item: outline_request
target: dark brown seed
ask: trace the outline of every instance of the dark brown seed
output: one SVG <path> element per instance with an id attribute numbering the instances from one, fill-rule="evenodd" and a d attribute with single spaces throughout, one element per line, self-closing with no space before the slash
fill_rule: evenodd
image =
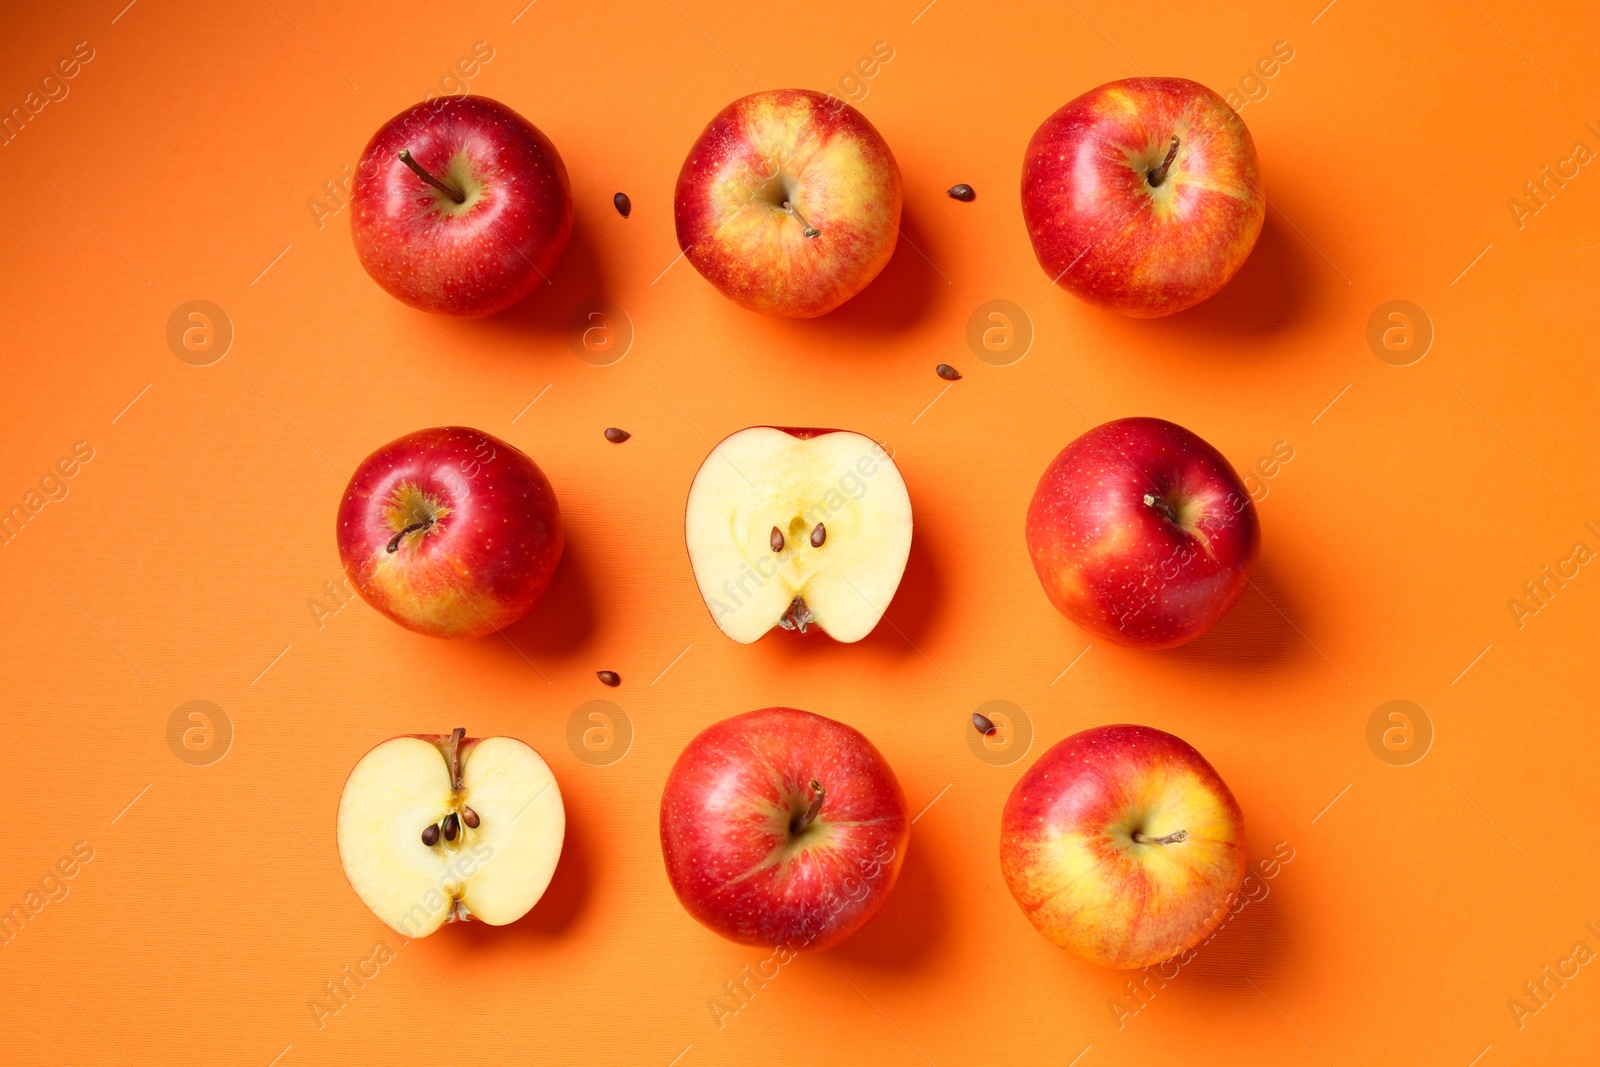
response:
<path id="1" fill-rule="evenodd" d="M 954 367 L 948 364 L 940 363 L 936 368 L 937 375 L 943 379 L 950 381 L 960 380 L 963 376 Z"/>
<path id="2" fill-rule="evenodd" d="M 480 818 L 474 810 L 469 807 L 464 807 L 461 814 L 463 822 L 470 828 L 477 828 L 480 824 Z"/>
<path id="3" fill-rule="evenodd" d="M 604 432 L 604 436 L 610 443 L 623 443 L 631 437 L 631 433 L 616 427 L 608 427 Z"/>
<path id="4" fill-rule="evenodd" d="M 422 831 L 421 838 L 423 844 L 430 847 L 436 845 L 439 839 L 440 833 L 439 826 L 435 824 L 431 824 Z"/>
<path id="5" fill-rule="evenodd" d="M 453 812 L 446 816 L 442 823 L 443 835 L 446 841 L 454 841 L 459 834 L 460 830 L 460 821 L 459 816 Z"/>
<path id="6" fill-rule="evenodd" d="M 970 202 L 974 200 L 976 195 L 974 189 L 968 184 L 963 183 L 952 186 L 947 192 L 950 197 L 959 201 L 966 202 Z"/>
<path id="7" fill-rule="evenodd" d="M 608 670 L 597 671 L 597 677 L 605 686 L 615 687 L 620 685 L 620 675 L 616 672 Z"/>
<path id="8" fill-rule="evenodd" d="M 813 548 L 818 548 L 822 547 L 826 539 L 826 531 L 823 523 L 819 522 L 810 534 L 810 543 Z"/>
<path id="9" fill-rule="evenodd" d="M 975 712 L 972 716 L 972 722 L 980 734 L 987 736 L 996 732 L 997 728 L 995 724 L 988 718 L 980 713 Z"/>
<path id="10" fill-rule="evenodd" d="M 629 217 L 631 212 L 631 201 L 625 193 L 619 192 L 614 195 L 613 201 L 617 211 L 625 219 Z"/>
<path id="11" fill-rule="evenodd" d="M 775 553 L 780 553 L 784 550 L 785 542 L 784 538 L 778 527 L 773 526 L 769 540 L 771 550 Z"/>

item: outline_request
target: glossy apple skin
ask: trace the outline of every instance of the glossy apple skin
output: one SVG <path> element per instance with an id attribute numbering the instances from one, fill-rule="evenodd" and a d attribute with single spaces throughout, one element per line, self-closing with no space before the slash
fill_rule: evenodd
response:
<path id="1" fill-rule="evenodd" d="M 1262 228 L 1266 208 L 1254 143 L 1243 121 L 1217 94 L 1200 84 L 1180 78 L 1132 78 L 1103 85 L 1064 105 L 1038 128 L 1028 146 L 1022 174 L 1022 208 L 1034 250 L 1043 269 L 1057 283 L 1088 302 L 1134 317 L 1158 317 L 1190 308 L 1220 290 L 1244 264 Z M 1174 135 L 1181 140 L 1178 153 L 1162 185 L 1152 188 L 1146 174 L 1164 160 Z"/>
<path id="2" fill-rule="evenodd" d="M 1140 417 L 1117 420 L 1094 428 L 1064 448 L 1042 475 L 1027 512 L 1025 537 L 1033 565 L 1051 603 L 1079 627 L 1115 643 L 1152 649 L 1171 648 L 1196 638 L 1219 620 L 1243 593 L 1260 552 L 1260 527 L 1254 503 L 1237 473 L 1217 450 L 1189 430 L 1164 420 Z M 1169 520 L 1161 507 L 1145 502 L 1147 494 L 1164 502 L 1188 521 L 1182 526 Z"/>
<path id="3" fill-rule="evenodd" d="M 842 941 L 868 922 L 888 898 L 902 865 L 911 828 L 902 789 L 885 759 L 859 731 L 833 720 L 793 708 L 773 707 L 740 715 L 712 725 L 692 740 L 673 766 L 664 789 L 660 818 L 661 843 L 669 880 L 685 910 L 710 929 L 735 942 L 800 951 L 825 949 Z M 825 797 L 817 820 L 796 839 L 789 832 L 790 820 L 809 806 L 813 778 L 823 785 Z"/>
<path id="4" fill-rule="evenodd" d="M 520 302 L 548 277 L 569 241 L 572 224 L 572 201 L 566 169 L 553 143 L 510 107 L 480 96 L 440 98 L 411 107 L 379 129 L 363 153 L 352 188 L 352 237 L 362 265 L 383 288 L 402 302 L 420 310 L 467 317 L 488 316 Z M 458 206 L 423 182 L 397 156 L 405 148 L 429 174 L 471 191 L 467 202 Z"/>
<path id="5" fill-rule="evenodd" d="M 369 604 L 407 629 L 435 637 L 475 638 L 505 627 L 527 614 L 544 594 L 560 559 L 565 540 L 555 495 L 544 473 L 519 449 L 484 432 L 464 427 L 443 427 L 415 432 L 379 448 L 357 468 L 337 511 L 337 538 L 341 560 L 354 587 Z M 401 529 L 434 515 L 434 526 L 405 536 L 394 553 L 387 546 Z"/>
<path id="6" fill-rule="evenodd" d="M 900 170 L 886 142 L 862 114 L 848 104 L 808 90 L 777 90 L 753 94 L 734 102 L 713 118 L 692 148 L 680 171 L 674 199 L 678 243 L 693 266 L 725 295 L 747 309 L 786 317 L 809 318 L 829 312 L 864 289 L 892 259 L 904 197 Z M 785 195 L 821 235 L 806 239 L 803 225 L 780 209 Z"/>
<path id="7" fill-rule="evenodd" d="M 1242 886 L 1247 864 L 1244 823 L 1236 800 L 1213 768 L 1192 746 L 1170 734 L 1137 724 L 1096 727 L 1068 737 L 1043 754 L 1015 785 L 1002 814 L 1000 860 L 1004 880 L 1031 923 L 1049 940 L 1100 966 L 1130 969 L 1144 967 L 1182 954 L 1206 939 L 1218 926 Z M 1185 841 L 1166 844 L 1134 843 L 1129 835 L 1135 830 L 1157 837 L 1184 830 Z"/>

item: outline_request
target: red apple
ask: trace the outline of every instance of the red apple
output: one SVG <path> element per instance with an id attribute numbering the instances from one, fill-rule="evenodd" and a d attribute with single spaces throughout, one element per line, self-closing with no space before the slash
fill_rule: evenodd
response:
<path id="1" fill-rule="evenodd" d="M 1193 747 L 1171 734 L 1136 724 L 1092 728 L 1064 739 L 1041 756 L 1014 786 L 1002 815 L 1000 862 L 1005 881 L 1029 920 L 1047 939 L 1101 966 L 1131 969 L 1145 967 L 1192 949 L 1216 929 L 1242 884 L 1247 866 L 1243 819 L 1234 797 L 1213 768 Z"/>
<path id="2" fill-rule="evenodd" d="M 806 90 L 774 90 L 742 97 L 718 114 L 696 141 L 681 169 L 674 196 L 678 244 L 694 267 L 728 297 L 746 308 L 787 317 L 814 317 L 832 310 L 864 289 L 888 263 L 895 249 L 902 206 L 902 183 L 899 168 L 885 141 L 863 115 L 843 101 Z"/>
<path id="3" fill-rule="evenodd" d="M 514 623 L 532 609 L 546 589 L 560 559 L 564 541 L 558 506 L 551 484 L 532 460 L 517 448 L 484 432 L 460 426 L 420 430 L 383 446 L 362 462 L 351 479 L 338 510 L 337 535 L 340 557 L 354 587 L 369 604 L 404 627 L 431 636 L 468 638 L 481 636 Z"/>
<path id="4" fill-rule="evenodd" d="M 1053 114 L 1037 129 L 1027 149 L 1022 176 L 1022 208 L 1034 249 L 1044 271 L 1065 288 L 1091 303 L 1135 317 L 1165 316 L 1193 306 L 1220 290 L 1245 262 L 1262 228 L 1266 207 L 1253 140 L 1242 120 L 1214 91 L 1186 79 L 1141 77 L 1109 83 L 1082 95 Z"/>
<path id="5" fill-rule="evenodd" d="M 1218 451 L 1191 431 L 1164 420 L 1140 417 L 1117 420 L 1095 427 L 1064 448 L 1041 477 L 1026 515 L 1026 540 L 1034 567 L 1051 602 L 1074 623 L 1093 634 L 1121 644 L 1160 649 L 1183 644 L 1205 632 L 1239 599 L 1259 554 L 1260 532 L 1255 506 L 1238 475 Z"/>
<path id="6" fill-rule="evenodd" d="M 693 739 L 675 762 L 664 787 L 660 819 L 661 842 L 669 880 L 684 908 L 712 930 L 738 943 L 802 950 L 827 948 L 845 939 L 871 919 L 890 895 L 903 861 L 911 827 L 899 781 L 877 749 L 856 729 L 821 716 L 790 708 L 775 707 L 740 715 L 712 725 Z"/>
<path id="7" fill-rule="evenodd" d="M 572 202 L 566 169 L 552 141 L 515 111 L 487 97 L 443 97 L 409 108 L 386 123 L 366 146 L 352 188 L 352 235 L 361 264 L 382 287 L 399 300 L 420 310 L 470 317 L 493 314 L 519 302 L 545 280 L 566 247 L 572 226 Z"/>

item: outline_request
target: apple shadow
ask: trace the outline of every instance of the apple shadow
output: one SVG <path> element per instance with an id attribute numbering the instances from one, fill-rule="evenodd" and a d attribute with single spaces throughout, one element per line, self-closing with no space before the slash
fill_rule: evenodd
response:
<path id="1" fill-rule="evenodd" d="M 1195 957 L 1181 969 L 1178 982 L 1206 993 L 1218 992 L 1232 996 L 1251 979 L 1265 978 L 1284 971 L 1292 949 L 1290 930 L 1279 891 L 1252 873 L 1253 885 L 1268 887 L 1268 895 L 1249 901 L 1215 933 L 1212 940 L 1195 950 Z"/>
<path id="2" fill-rule="evenodd" d="M 1192 347 L 1197 337 L 1232 343 L 1269 337 L 1302 324 L 1310 304 L 1312 280 L 1303 251 L 1295 242 L 1300 238 L 1288 232 L 1274 211 L 1269 209 L 1256 245 L 1241 269 L 1218 293 L 1190 309 L 1162 318 L 1141 321 L 1138 326 L 1166 336 L 1155 345 L 1177 351 Z M 1140 346 L 1149 347 L 1153 339 L 1144 337 Z"/>
<path id="3" fill-rule="evenodd" d="M 774 327 L 797 345 L 824 340 L 836 342 L 865 339 L 902 332 L 924 320 L 932 308 L 939 288 L 950 284 L 935 265 L 929 242 L 909 211 L 903 208 L 896 247 L 889 263 L 864 290 L 830 313 L 811 319 L 772 319 Z"/>
<path id="4" fill-rule="evenodd" d="M 596 230 L 587 210 L 575 205 L 573 229 L 567 247 L 545 281 L 525 299 L 507 310 L 485 318 L 467 321 L 470 326 L 495 335 L 513 334 L 523 336 L 534 334 L 549 338 L 560 338 L 565 335 L 573 318 L 582 307 L 605 299 L 608 287 L 602 260 L 592 235 Z"/>
<path id="5" fill-rule="evenodd" d="M 526 616 L 496 634 L 487 635 L 473 643 L 487 652 L 526 666 L 543 660 L 567 658 L 583 649 L 593 633 L 595 618 L 592 583 L 585 560 L 587 549 L 574 540 L 569 527 L 562 558 L 544 596 Z"/>
<path id="6" fill-rule="evenodd" d="M 1224 669 L 1276 667 L 1317 654 L 1304 635 L 1306 625 L 1291 595 L 1264 562 L 1258 564 L 1238 602 L 1207 632 L 1188 644 L 1160 653 L 1181 662 Z"/>
<path id="7" fill-rule="evenodd" d="M 527 915 L 505 927 L 494 927 L 482 922 L 457 924 L 461 929 L 461 940 L 473 950 L 480 951 L 504 942 L 508 936 L 541 939 L 554 939 L 566 935 L 581 915 L 593 893 L 593 863 L 588 848 L 581 815 L 576 817 L 575 805 L 566 807 L 567 824 L 561 855 L 551 881 L 545 892 Z"/>
<path id="8" fill-rule="evenodd" d="M 914 970 L 945 938 L 947 907 L 929 849 L 908 846 L 906 858 L 894 888 L 878 914 L 853 936 L 822 955 L 822 959 L 885 971 Z"/>

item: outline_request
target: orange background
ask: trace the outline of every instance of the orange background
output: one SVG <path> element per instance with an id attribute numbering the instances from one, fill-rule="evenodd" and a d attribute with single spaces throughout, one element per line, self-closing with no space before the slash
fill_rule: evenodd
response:
<path id="1" fill-rule="evenodd" d="M 0 951 L 6 1062 L 96 1064 L 931 1063 L 1547 1063 L 1593 1056 L 1600 966 L 1585 966 L 1520 1026 L 1506 1002 L 1600 927 L 1594 674 L 1600 575 L 1587 565 L 1520 628 L 1506 602 L 1600 527 L 1596 346 L 1600 175 L 1591 161 L 1520 228 L 1506 202 L 1600 126 L 1596 9 L 1580 2 L 1026 4 L 833 2 L 784 8 L 697 0 L 214 4 L 7 4 L 0 108 L 15 107 L 80 39 L 95 56 L 0 156 L 6 218 L 1 507 L 16 505 L 79 440 L 95 455 L 0 554 L 10 624 L 1 659 L 10 714 L 0 791 L 11 824 L 0 909 L 19 907 L 80 840 L 94 856 Z M 917 821 L 902 880 L 880 918 L 840 949 L 792 962 L 719 1029 L 706 1003 L 766 954 L 722 941 L 690 920 L 669 892 L 656 839 L 658 789 L 681 746 L 714 719 L 780 702 L 838 717 L 866 731 L 898 771 Z M 1117 1025 L 1128 975 L 1091 968 L 1042 940 L 1010 900 L 996 864 L 998 811 L 1025 763 L 1071 731 L 1121 720 L 1177 732 L 1213 761 L 1243 804 L 1254 861 L 1286 841 L 1295 857 L 1188 968 Z M 1245 107 L 1272 205 L 1255 255 L 1223 294 L 1192 312 L 1154 323 L 1116 319 L 1053 289 L 1031 255 L 1016 195 L 1024 146 L 1038 122 L 1082 90 L 1138 72 L 1190 76 L 1228 93 L 1281 40 L 1295 52 Z M 1046 603 L 1022 545 L 1023 509 L 1049 458 L 1092 423 L 1137 413 L 1181 422 L 1246 469 L 1286 441 L 1295 457 L 1263 483 L 1264 553 L 1255 588 L 1210 636 L 1165 655 L 1093 644 Z M 825 320 L 782 323 L 739 311 L 676 257 L 671 192 L 684 152 L 715 111 L 756 87 L 832 88 L 881 39 L 894 48 L 859 105 L 894 148 L 906 180 L 905 239 L 879 282 Z M 343 211 L 318 221 L 311 207 L 388 117 L 420 99 L 480 40 L 495 50 L 468 86 L 512 105 L 554 138 L 572 175 L 577 231 L 551 289 L 492 322 L 434 319 L 398 305 L 360 271 Z M 699 600 L 682 543 L 682 501 L 711 442 L 760 422 L 856 428 L 894 447 L 916 508 L 916 547 L 887 622 L 861 644 L 723 638 Z M 406 431 L 458 421 L 504 437 L 534 456 L 556 485 L 569 543 L 551 595 L 506 637 L 453 645 L 405 633 L 358 601 L 319 620 L 310 605 L 339 574 L 332 514 L 349 473 L 369 451 Z M 384 737 L 456 726 L 524 737 L 555 767 L 570 815 L 567 849 L 548 897 L 516 926 L 454 928 L 406 945 L 362 907 L 337 867 L 332 819 L 347 770 Z M 1368 348 L 1367 318 L 1393 298 L 1420 304 L 1437 332 L 1425 359 L 1397 368 Z M 195 367 L 167 347 L 167 316 L 196 297 L 222 306 L 236 334 L 220 362 Z M 1036 333 L 1025 359 L 996 367 L 967 348 L 967 319 L 992 298 L 1019 304 Z M 625 359 L 601 368 L 573 355 L 567 320 L 597 298 L 623 307 L 636 334 Z M 1424 759 L 1397 767 L 1368 748 L 1367 720 L 1394 698 L 1420 705 L 1435 734 Z M 1021 706 L 1036 734 L 1023 762 L 977 759 L 968 716 L 991 699 Z M 635 733 L 623 759 L 596 767 L 566 740 L 574 708 L 612 699 Z M 166 731 L 177 707 L 213 700 L 233 726 L 225 756 L 179 759 Z M 383 941 L 395 957 L 321 1027 L 306 1003 Z M 943 360 L 966 375 L 948 388 L 932 371 Z M 974 204 L 943 195 L 957 181 L 977 188 Z"/>

